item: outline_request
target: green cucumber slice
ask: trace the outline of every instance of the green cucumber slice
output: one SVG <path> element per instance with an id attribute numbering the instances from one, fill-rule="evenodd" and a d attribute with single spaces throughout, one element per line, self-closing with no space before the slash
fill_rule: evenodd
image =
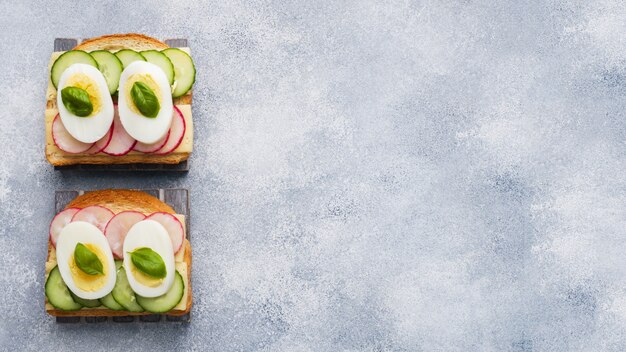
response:
<path id="1" fill-rule="evenodd" d="M 105 50 L 100 50 L 96 51 L 90 52 L 90 55 L 94 58 L 98 65 L 99 69 L 102 73 L 105 78 L 110 94 L 114 94 L 118 89 L 120 76 L 123 69 L 122 63 L 115 54 Z"/>
<path id="2" fill-rule="evenodd" d="M 129 49 L 123 49 L 115 53 L 118 59 L 122 62 L 123 68 L 125 68 L 131 63 L 135 61 L 146 61 L 146 59 L 139 53 L 133 50 Z"/>
<path id="3" fill-rule="evenodd" d="M 97 307 L 101 305 L 100 301 L 97 299 L 92 300 L 90 299 L 83 299 L 77 296 L 72 292 L 70 290 L 70 294 L 75 302 L 80 304 L 85 307 L 89 308 L 93 308 Z"/>
<path id="4" fill-rule="evenodd" d="M 146 51 L 142 51 L 141 54 L 147 61 L 160 67 L 164 72 L 167 78 L 170 83 L 170 85 L 174 84 L 174 67 L 172 63 L 168 57 L 164 54 L 156 50 L 148 50 Z"/>
<path id="5" fill-rule="evenodd" d="M 51 81 L 55 88 L 58 88 L 58 83 L 63 72 L 70 66 L 77 63 L 81 63 L 91 65 L 98 68 L 98 64 L 94 58 L 85 51 L 77 50 L 71 50 L 64 53 L 57 58 L 53 64 L 51 71 Z"/>
<path id="6" fill-rule="evenodd" d="M 124 307 L 121 305 L 113 298 L 112 293 L 109 293 L 109 294 L 101 298 L 100 299 L 100 303 L 101 301 L 102 305 L 109 309 L 114 310 L 124 310 Z"/>
<path id="7" fill-rule="evenodd" d="M 58 309 L 66 311 L 73 311 L 81 309 L 82 305 L 73 300 L 69 290 L 63 281 L 57 266 L 55 266 L 50 273 L 45 285 L 45 293 L 49 303 Z"/>
<path id="8" fill-rule="evenodd" d="M 109 293 L 109 294 L 101 298 L 100 297 L 100 302 L 107 308 L 113 310 L 122 310 L 125 308 L 122 306 L 113 298 L 112 293 Z M 116 270 L 117 270 L 122 266 L 123 262 L 124 261 L 118 260 L 115 261 Z"/>
<path id="9" fill-rule="evenodd" d="M 172 95 L 175 98 L 179 97 L 187 93 L 191 88 L 195 81 L 196 70 L 192 58 L 185 52 L 176 48 L 169 48 L 162 51 L 170 60 L 174 67 L 174 80 Z"/>
<path id="10" fill-rule="evenodd" d="M 127 278 L 125 270 L 123 266 L 120 266 L 117 270 L 117 274 L 116 283 L 111 293 L 115 301 L 119 304 L 126 310 L 133 312 L 141 312 L 144 310 L 137 302 L 135 294 L 131 288 Z"/>
<path id="11" fill-rule="evenodd" d="M 149 298 L 136 295 L 137 301 L 146 311 L 153 313 L 164 313 L 173 309 L 182 299 L 184 292 L 184 285 L 183 278 L 177 270 L 176 275 L 172 286 L 168 292 L 161 296 Z"/>

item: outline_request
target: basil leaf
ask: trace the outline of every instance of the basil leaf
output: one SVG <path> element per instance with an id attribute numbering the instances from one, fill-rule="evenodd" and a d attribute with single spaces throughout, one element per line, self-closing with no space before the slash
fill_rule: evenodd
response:
<path id="1" fill-rule="evenodd" d="M 157 278 L 164 278 L 166 275 L 166 269 L 165 264 L 162 258 L 158 253 L 151 249 L 146 247 L 142 247 L 137 249 L 130 253 L 132 262 L 135 266 L 139 270 L 148 275 Z"/>
<path id="2" fill-rule="evenodd" d="M 95 253 L 91 251 L 88 247 L 81 243 L 78 243 L 75 248 L 74 253 L 74 259 L 78 267 L 84 272 L 89 275 L 103 274 L 103 267 L 102 263 Z"/>
<path id="3" fill-rule="evenodd" d="M 131 89 L 131 94 L 133 101 L 135 105 L 142 114 L 146 117 L 152 118 L 156 117 L 160 109 L 160 105 L 158 100 L 152 89 L 142 82 L 137 81 L 133 85 Z"/>
<path id="4" fill-rule="evenodd" d="M 63 104 L 70 112 L 77 116 L 81 117 L 85 117 L 90 115 L 93 110 L 93 106 L 89 98 L 88 92 L 78 87 L 69 86 L 61 90 L 61 96 Z"/>

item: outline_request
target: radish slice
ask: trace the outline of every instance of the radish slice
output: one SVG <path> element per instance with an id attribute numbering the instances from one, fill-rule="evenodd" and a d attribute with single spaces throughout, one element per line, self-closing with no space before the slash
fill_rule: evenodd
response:
<path id="1" fill-rule="evenodd" d="M 84 143 L 79 141 L 70 135 L 64 126 L 58 114 L 57 114 L 53 121 L 52 126 L 52 137 L 56 146 L 63 151 L 69 153 L 75 154 L 84 152 L 88 150 L 92 147 L 93 143 Z"/>
<path id="2" fill-rule="evenodd" d="M 88 150 L 87 149 L 86 153 L 91 154 L 96 154 L 101 152 L 108 146 L 111 141 L 112 137 L 112 127 L 111 127 L 105 136 L 99 140 L 95 142 L 93 146 Z"/>
<path id="3" fill-rule="evenodd" d="M 183 226 L 179 220 L 173 215 L 169 213 L 162 212 L 158 212 L 152 214 L 145 219 L 148 220 L 153 220 L 160 223 L 167 231 L 170 237 L 175 254 L 180 250 L 184 239 L 184 233 Z"/>
<path id="4" fill-rule="evenodd" d="M 130 152 L 133 148 L 137 142 L 134 138 L 129 135 L 123 127 L 120 119 L 118 110 L 116 105 L 115 110 L 114 120 L 112 126 L 112 135 L 110 143 L 102 150 L 103 153 L 114 156 L 121 156 L 126 154 Z"/>
<path id="5" fill-rule="evenodd" d="M 138 222 L 143 220 L 147 217 L 140 212 L 134 211 L 124 211 L 115 215 L 107 224 L 104 232 L 114 256 L 118 259 L 123 259 L 123 245 L 125 237 L 132 226 Z"/>
<path id="6" fill-rule="evenodd" d="M 170 126 L 169 136 L 167 141 L 164 146 L 154 153 L 158 155 L 162 155 L 170 153 L 176 149 L 181 143 L 185 134 L 186 128 L 186 123 L 183 115 L 179 109 L 174 105 L 174 114 L 171 127 Z"/>
<path id="7" fill-rule="evenodd" d="M 101 206 L 89 206 L 84 208 L 79 211 L 72 217 L 71 222 L 80 221 L 84 221 L 96 226 L 104 233 L 106 226 L 110 219 L 114 216 L 113 212 L 106 208 Z"/>
<path id="8" fill-rule="evenodd" d="M 146 144 L 138 141 L 134 147 L 133 150 L 145 153 L 152 153 L 159 150 L 160 149 L 165 145 L 168 140 L 170 134 L 169 130 L 168 133 L 162 138 L 158 141 L 152 144 Z"/>
<path id="9" fill-rule="evenodd" d="M 72 218 L 80 209 L 78 208 L 68 208 L 56 214 L 51 223 L 49 230 L 50 240 L 53 246 L 56 248 L 56 242 L 59 235 L 61 231 L 67 224 L 71 222 Z"/>

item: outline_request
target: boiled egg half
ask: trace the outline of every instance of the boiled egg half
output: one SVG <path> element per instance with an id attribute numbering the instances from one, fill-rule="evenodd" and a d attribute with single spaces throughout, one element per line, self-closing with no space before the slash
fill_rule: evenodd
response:
<path id="1" fill-rule="evenodd" d="M 173 116 L 173 107 L 171 87 L 167 78 L 162 69 L 155 65 L 144 61 L 135 61 L 126 67 L 120 76 L 118 108 L 121 122 L 128 134 L 140 142 L 150 144 L 157 142 L 166 135 L 170 128 Z M 132 91 L 133 87 L 137 82 L 149 88 L 157 99 L 159 108 L 158 113 L 152 117 L 145 116 L 141 111 L 133 97 Z"/>
<path id="2" fill-rule="evenodd" d="M 175 262 L 174 253 L 171 241 L 166 229 L 159 223 L 153 220 L 144 220 L 135 224 L 128 232 L 123 242 L 124 261 L 123 265 L 130 285 L 133 291 L 137 294 L 144 297 L 157 297 L 162 295 L 169 291 L 174 282 L 175 274 Z M 163 260 L 165 267 L 165 276 L 161 278 L 157 278 L 146 274 L 136 267 L 131 258 L 131 252 L 141 248 L 148 248 L 156 253 Z"/>
<path id="3" fill-rule="evenodd" d="M 87 222 L 79 221 L 68 223 L 61 231 L 57 241 L 56 250 L 57 260 L 59 271 L 63 280 L 69 289 L 77 296 L 84 299 L 98 299 L 105 296 L 113 290 L 116 280 L 116 273 L 114 260 L 107 240 L 103 233 L 95 226 Z M 89 251 L 95 255 L 102 265 L 102 273 L 88 273 L 79 266 L 75 253 L 76 249 L 80 244 L 86 247 Z"/>
<path id="4" fill-rule="evenodd" d="M 103 137 L 109 130 L 112 124 L 114 116 L 114 105 L 104 77 L 98 69 L 90 65 L 84 64 L 73 64 L 64 71 L 59 81 L 57 93 L 57 105 L 62 123 L 71 136 L 83 143 L 94 143 Z M 87 92 L 93 109 L 89 115 L 85 116 L 77 116 L 64 105 L 62 90 L 68 87 L 74 87 L 79 88 Z"/>

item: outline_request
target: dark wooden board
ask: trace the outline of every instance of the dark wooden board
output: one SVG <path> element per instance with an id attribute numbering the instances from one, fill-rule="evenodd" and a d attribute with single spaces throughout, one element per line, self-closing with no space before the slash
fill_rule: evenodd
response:
<path id="1" fill-rule="evenodd" d="M 96 317 L 56 317 L 56 323 L 97 323 L 112 322 L 116 323 L 137 322 L 184 322 L 186 323 L 191 321 L 191 312 L 181 316 L 171 316 L 156 314 L 141 316 Z M 187 189 L 142 189 L 140 190 L 156 197 L 172 207 L 177 213 L 185 216 L 186 228 L 186 238 L 190 241 L 189 215 L 190 217 L 189 204 L 189 195 Z M 68 203 L 78 196 L 85 192 L 81 190 L 55 191 L 55 213 L 62 211 Z"/>
<path id="2" fill-rule="evenodd" d="M 185 172 L 189 171 L 189 164 L 187 159 L 178 164 L 155 164 L 145 163 L 123 164 L 83 164 L 59 166 L 54 166 L 54 170 L 67 171 L 103 171 L 126 172 Z M 77 46 L 80 40 L 73 38 L 56 38 L 54 42 L 54 51 L 68 51 Z M 187 47 L 188 43 L 187 39 L 175 38 L 177 39 L 168 39 L 164 41 L 169 47 Z"/>

